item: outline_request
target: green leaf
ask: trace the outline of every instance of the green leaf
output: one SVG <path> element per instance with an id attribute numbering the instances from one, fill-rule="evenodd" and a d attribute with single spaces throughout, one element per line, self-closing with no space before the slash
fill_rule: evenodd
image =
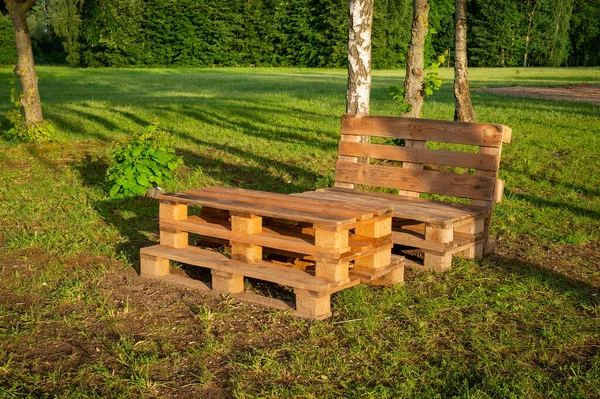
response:
<path id="1" fill-rule="evenodd" d="M 150 186 L 150 183 L 147 177 L 147 176 L 142 174 L 142 175 L 137 176 L 137 179 L 136 179 L 139 185 L 147 187 Z"/>
<path id="2" fill-rule="evenodd" d="M 143 151 L 143 147 L 139 146 L 137 147 L 135 147 L 132 152 L 132 155 L 136 157 L 139 156 L 142 152 Z"/>
<path id="3" fill-rule="evenodd" d="M 114 184 L 110 189 L 109 195 L 111 196 L 109 197 L 115 197 L 119 190 L 121 186 L 120 185 Z"/>

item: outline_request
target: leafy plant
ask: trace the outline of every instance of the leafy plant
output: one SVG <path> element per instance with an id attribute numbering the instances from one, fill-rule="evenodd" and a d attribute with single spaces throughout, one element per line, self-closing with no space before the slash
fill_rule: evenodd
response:
<path id="1" fill-rule="evenodd" d="M 412 108 L 412 104 L 405 103 L 405 89 L 399 85 L 395 85 L 388 88 L 388 94 L 392 100 L 397 101 L 400 106 L 400 112 L 403 113 L 410 112 Z"/>
<path id="2" fill-rule="evenodd" d="M 439 90 L 441 86 L 443 78 L 438 75 L 439 68 L 445 61 L 446 57 L 448 54 L 448 49 L 444 53 L 437 57 L 437 61 L 430 64 L 429 69 L 425 77 L 423 87 L 424 97 L 432 96 L 434 91 Z"/>
<path id="3" fill-rule="evenodd" d="M 444 53 L 437 57 L 436 61 L 431 63 L 427 69 L 429 69 L 424 79 L 422 89 L 423 99 L 433 95 L 434 91 L 439 90 L 441 86 L 443 78 L 438 74 L 439 68 L 445 61 L 445 59 L 448 54 L 448 49 Z M 405 102 L 405 91 L 403 87 L 399 85 L 395 85 L 388 88 L 388 94 L 392 100 L 397 102 L 400 106 L 400 112 L 404 113 L 408 112 L 412 109 L 412 105 Z"/>
<path id="4" fill-rule="evenodd" d="M 8 80 L 12 86 L 11 91 L 11 102 L 14 106 L 14 108 L 6 113 L 7 118 L 13 127 L 6 132 L 8 138 L 20 141 L 38 143 L 46 142 L 51 140 L 55 133 L 54 125 L 47 121 L 41 121 L 41 122 L 26 124 L 23 112 L 23 106 L 21 102 L 23 95 L 16 86 L 14 80 Z"/>
<path id="5" fill-rule="evenodd" d="M 165 131 L 158 127 L 158 122 L 156 119 L 140 133 L 134 132 L 130 140 L 118 146 L 111 154 L 112 160 L 107 169 L 107 181 L 112 184 L 110 190 L 110 197 L 130 197 L 144 194 L 148 189 L 173 179 L 173 172 L 183 163 L 183 159 L 176 155 L 171 136 Z"/>

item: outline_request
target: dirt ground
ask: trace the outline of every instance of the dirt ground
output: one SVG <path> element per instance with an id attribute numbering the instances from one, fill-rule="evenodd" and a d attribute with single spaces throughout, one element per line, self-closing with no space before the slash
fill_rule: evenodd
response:
<path id="1" fill-rule="evenodd" d="M 530 97 L 549 99 L 559 101 L 567 101 L 588 102 L 596 105 L 600 105 L 600 85 L 595 85 L 581 84 L 583 85 L 552 87 L 508 87 L 477 89 L 472 89 L 475 91 L 482 91 L 511 96 Z"/>

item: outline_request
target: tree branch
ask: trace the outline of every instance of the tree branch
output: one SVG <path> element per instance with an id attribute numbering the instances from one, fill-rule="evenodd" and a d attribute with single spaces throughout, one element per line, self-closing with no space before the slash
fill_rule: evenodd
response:
<path id="1" fill-rule="evenodd" d="M 36 0 L 26 0 L 23 4 L 23 6 L 25 10 L 29 10 L 34 4 Z"/>

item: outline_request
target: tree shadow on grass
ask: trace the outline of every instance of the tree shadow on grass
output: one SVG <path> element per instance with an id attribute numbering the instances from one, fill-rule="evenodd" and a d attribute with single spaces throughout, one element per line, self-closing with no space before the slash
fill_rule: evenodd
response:
<path id="1" fill-rule="evenodd" d="M 139 273 L 140 249 L 146 247 L 157 244 L 158 238 L 158 231 L 159 221 L 158 217 L 159 203 L 157 200 L 145 197 L 137 197 L 126 199 L 110 199 L 97 201 L 93 203 L 93 207 L 100 215 L 105 222 L 115 227 L 122 238 L 116 246 L 115 249 L 117 253 L 128 261 L 133 264 L 135 270 Z"/>
<path id="2" fill-rule="evenodd" d="M 156 244 L 158 237 L 158 201 L 145 197 L 136 197 L 127 199 L 106 199 L 94 201 L 93 208 L 106 223 L 116 228 L 122 238 L 117 244 L 115 249 L 118 254 L 133 264 L 135 269 L 139 273 L 139 252 L 140 248 Z M 107 160 L 87 154 L 84 158 L 71 165 L 79 174 L 82 182 L 85 186 L 99 188 L 107 194 L 108 186 L 105 181 L 106 170 L 108 166 Z"/>
<path id="3" fill-rule="evenodd" d="M 565 189 L 571 191 L 584 195 L 589 196 L 600 196 L 600 188 L 596 189 L 580 185 L 573 184 L 570 182 L 565 181 L 561 181 L 553 177 L 546 177 L 543 172 L 525 172 L 516 168 L 512 167 L 509 165 L 501 167 L 503 170 L 512 174 L 517 174 L 525 177 L 530 180 L 534 182 L 541 181 L 546 181 L 554 187 L 560 187 Z M 570 176 L 565 176 L 566 179 Z"/>
<path id="4" fill-rule="evenodd" d="M 502 272 L 528 279 L 535 280 L 553 290 L 564 293 L 579 303 L 584 304 L 596 304 L 600 303 L 600 284 L 592 281 L 587 281 L 569 276 L 560 269 L 566 269 L 570 267 L 566 259 L 556 259 L 544 266 L 536 263 L 525 261 L 515 256 L 499 255 L 491 255 L 488 259 L 492 266 L 502 270 Z"/>
<path id="5" fill-rule="evenodd" d="M 509 190 L 511 197 L 521 200 L 523 200 L 537 207 L 541 208 L 546 207 L 562 209 L 566 209 L 567 210 L 575 215 L 586 217 L 599 220 L 600 218 L 600 212 L 582 207 L 574 205 L 569 204 L 564 202 L 554 201 L 547 199 L 541 198 L 531 195 L 516 193 Z"/>
<path id="6" fill-rule="evenodd" d="M 211 177 L 216 181 L 228 186 L 233 186 L 242 188 L 285 193 L 292 193 L 306 191 L 314 188 L 314 184 L 321 178 L 319 174 L 299 166 L 263 157 L 238 148 L 223 144 L 208 143 L 185 134 L 180 135 L 199 145 L 213 148 L 241 158 L 246 162 L 234 163 L 186 150 L 178 150 L 178 154 L 183 157 L 185 165 L 202 170 L 203 174 Z M 266 168 L 273 168 L 277 170 L 277 174 L 271 173 Z M 249 165 L 250 161 L 256 165 Z"/>

